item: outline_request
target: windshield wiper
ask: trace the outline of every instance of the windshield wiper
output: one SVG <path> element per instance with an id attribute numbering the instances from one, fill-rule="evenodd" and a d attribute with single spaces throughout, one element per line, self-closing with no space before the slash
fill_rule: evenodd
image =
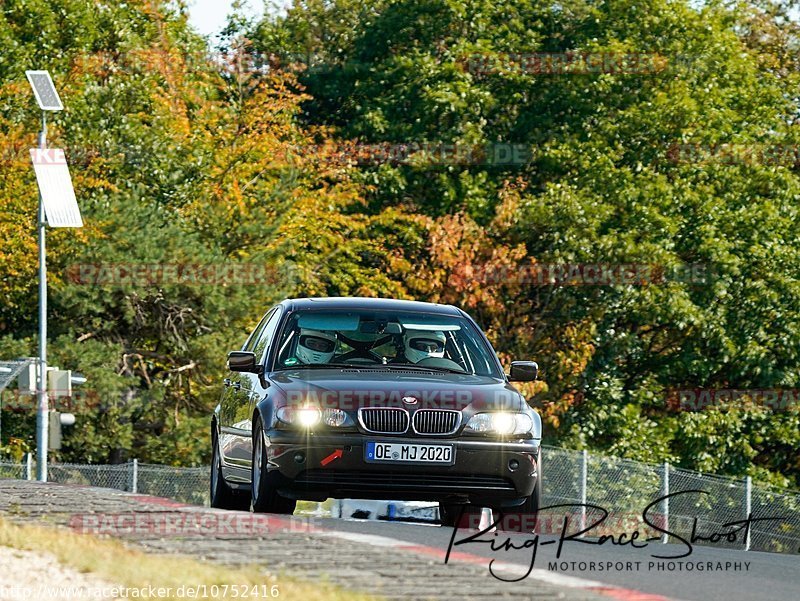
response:
<path id="1" fill-rule="evenodd" d="M 431 371 L 445 373 L 451 373 L 463 375 L 469 375 L 464 370 L 448 368 L 447 367 L 429 366 L 425 366 L 409 363 L 391 363 L 382 367 L 399 367 L 405 369 L 415 369 L 423 371 Z"/>
<path id="2" fill-rule="evenodd" d="M 334 369 L 351 368 L 358 367 L 353 364 L 339 363 L 321 363 L 319 364 L 299 364 L 291 366 L 286 366 L 276 367 L 274 371 L 281 371 L 301 369 Z"/>

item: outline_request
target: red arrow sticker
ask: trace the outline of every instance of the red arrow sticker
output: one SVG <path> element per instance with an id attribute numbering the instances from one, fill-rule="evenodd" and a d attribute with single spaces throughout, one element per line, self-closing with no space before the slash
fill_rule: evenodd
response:
<path id="1" fill-rule="evenodd" d="M 342 449 L 337 449 L 330 455 L 321 460 L 321 466 L 325 466 L 337 459 L 342 457 L 343 453 Z"/>

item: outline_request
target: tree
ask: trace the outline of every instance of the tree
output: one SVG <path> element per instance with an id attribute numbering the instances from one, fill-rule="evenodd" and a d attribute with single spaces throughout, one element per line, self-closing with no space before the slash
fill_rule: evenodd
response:
<path id="1" fill-rule="evenodd" d="M 242 64 L 240 50 L 214 55 L 188 27 L 184 14 L 163 2 L 140 1 L 105 7 L 99 16 L 89 1 L 24 2 L 11 0 L 0 15 L 0 39 L 10 51 L 0 59 L 0 129 L 3 133 L 4 164 L 0 174 L 0 226 L 6 239 L 0 271 L 0 291 L 7 300 L 0 308 L 0 352 L 10 356 L 35 354 L 36 321 L 35 185 L 27 154 L 36 130 L 36 113 L 23 71 L 29 65 L 50 69 L 68 108 L 50 123 L 50 145 L 66 149 L 86 226 L 82 229 L 48 231 L 50 363 L 86 373 L 88 381 L 77 402 L 78 426 L 69 430 L 59 459 L 90 462 L 123 461 L 132 456 L 148 461 L 191 465 L 206 460 L 209 450 L 205 437 L 229 350 L 237 347 L 271 304 L 300 290 L 320 290 L 320 277 L 294 266 L 314 265 L 343 240 L 354 241 L 337 259 L 343 273 L 349 270 L 348 290 L 364 290 L 366 280 L 381 273 L 378 247 L 366 240 L 357 252 L 353 233 L 364 220 L 347 208 L 360 203 L 359 190 L 342 166 L 317 155 L 327 136 L 323 130 L 304 130 L 295 122 L 303 96 L 291 75 L 257 77 L 236 67 Z M 33 429 L 24 419 L 3 436 L 16 435 L 32 443 Z M 376 294 L 393 286 L 384 276 L 370 288 Z M 375 254 L 359 268 L 362 254 Z M 302 241 L 300 231 L 314 233 Z"/>
<path id="2" fill-rule="evenodd" d="M 525 144 L 532 159 L 523 163 L 415 161 L 362 166 L 360 180 L 371 185 L 367 197 L 372 215 L 394 206 L 430 217 L 424 283 L 407 272 L 396 275 L 415 297 L 448 300 L 476 310 L 502 353 L 537 357 L 543 365 L 544 386 L 537 396 L 552 436 L 567 445 L 730 474 L 748 473 L 783 484 L 800 482 L 796 463 L 786 453 L 800 436 L 796 413 L 731 407 L 675 413 L 667 400 L 679 388 L 791 388 L 798 385 L 798 246 L 785 233 L 796 229 L 798 184 L 794 157 L 778 151 L 796 148 L 797 30 L 780 4 L 692 4 L 666 1 L 544 4 L 530 1 L 396 0 L 358 7 L 348 2 L 296 3 L 285 17 L 268 18 L 253 31 L 253 43 L 260 54 L 312 55 L 308 67 L 292 66 L 311 97 L 303 106 L 306 123 L 334 127 L 340 138 L 366 144 L 448 144 L 491 149 L 497 144 Z M 618 279 L 584 286 L 583 268 L 593 266 L 638 269 L 634 284 Z M 540 279 L 541 274 L 577 274 L 581 285 L 560 276 Z"/>

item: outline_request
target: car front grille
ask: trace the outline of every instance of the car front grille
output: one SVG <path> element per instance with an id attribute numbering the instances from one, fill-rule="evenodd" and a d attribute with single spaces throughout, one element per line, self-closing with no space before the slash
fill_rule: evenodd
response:
<path id="1" fill-rule="evenodd" d="M 416 411 L 413 416 L 413 427 L 415 432 L 419 434 L 430 435 L 446 435 L 454 433 L 458 428 L 460 424 L 461 412 L 452 410 L 422 409 Z"/>
<path id="2" fill-rule="evenodd" d="M 371 433 L 386 434 L 403 434 L 408 430 L 409 422 L 409 414 L 405 409 L 399 408 L 361 408 L 358 413 L 360 422 L 364 429 Z"/>

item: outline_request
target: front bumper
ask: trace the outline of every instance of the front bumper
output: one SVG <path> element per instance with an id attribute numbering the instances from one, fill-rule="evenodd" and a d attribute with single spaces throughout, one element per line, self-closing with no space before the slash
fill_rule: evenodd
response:
<path id="1" fill-rule="evenodd" d="M 496 508 L 517 505 L 532 493 L 539 475 L 539 441 L 512 442 L 426 437 L 401 437 L 345 433 L 333 435 L 307 435 L 293 431 L 271 430 L 266 435 L 269 471 L 279 474 L 276 479 L 279 493 L 292 499 L 323 500 L 329 497 L 436 501 L 470 503 Z M 372 463 L 365 460 L 365 445 L 367 441 L 381 442 L 454 445 L 454 464 L 449 466 L 422 464 Z"/>

